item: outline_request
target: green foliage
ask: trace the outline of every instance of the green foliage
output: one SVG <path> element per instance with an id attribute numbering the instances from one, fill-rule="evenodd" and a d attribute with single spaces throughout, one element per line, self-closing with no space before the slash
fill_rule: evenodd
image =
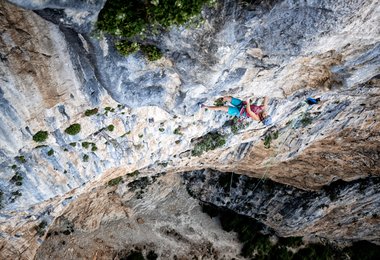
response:
<path id="1" fill-rule="evenodd" d="M 89 116 L 94 115 L 98 113 L 98 108 L 93 108 L 95 109 L 90 109 L 85 111 L 85 116 Z"/>
<path id="2" fill-rule="evenodd" d="M 114 112 L 115 110 L 115 109 L 110 107 L 106 107 L 104 108 L 106 112 Z"/>
<path id="3" fill-rule="evenodd" d="M 33 140 L 36 142 L 44 142 L 48 137 L 48 132 L 46 131 L 41 131 L 43 130 L 39 131 L 34 135 L 33 136 Z"/>
<path id="4" fill-rule="evenodd" d="M 114 127 L 115 129 L 114 125 L 110 124 L 112 125 L 108 125 L 107 128 L 107 130 L 112 132 L 113 130 L 114 132 Z"/>
<path id="5" fill-rule="evenodd" d="M 154 28 L 167 28 L 173 25 L 181 25 L 194 19 L 199 15 L 204 4 L 214 2 L 211 0 L 194 0 L 190 1 L 172 0 L 154 0 L 150 1 L 132 0 L 128 1 L 118 0 L 108 0 L 99 14 L 96 26 L 98 30 L 103 31 L 116 36 L 132 37 L 141 34 Z"/>
<path id="6" fill-rule="evenodd" d="M 75 147 L 76 146 L 76 142 L 73 142 L 69 143 L 70 146 Z"/>
<path id="7" fill-rule="evenodd" d="M 249 124 L 249 123 L 244 121 L 243 119 L 243 121 L 239 121 L 239 119 L 235 117 L 235 118 L 230 121 L 231 123 L 231 131 L 233 134 L 237 134 L 240 130 L 245 129 Z"/>
<path id="8" fill-rule="evenodd" d="M 90 157 L 86 154 L 84 154 L 82 158 L 83 162 L 88 162 L 89 158 Z"/>
<path id="9" fill-rule="evenodd" d="M 142 253 L 138 251 L 134 251 L 132 250 L 125 259 L 128 260 L 145 260 L 145 259 Z"/>
<path id="10" fill-rule="evenodd" d="M 11 195 L 17 197 L 22 196 L 22 193 L 18 190 L 14 192 L 11 192 Z"/>
<path id="11" fill-rule="evenodd" d="M 26 161 L 25 157 L 23 156 L 16 156 L 15 158 L 17 162 L 21 163 L 25 163 Z"/>
<path id="12" fill-rule="evenodd" d="M 14 170 L 17 169 L 17 165 L 14 164 L 10 167 Z"/>
<path id="13" fill-rule="evenodd" d="M 153 251 L 149 251 L 147 255 L 146 256 L 147 260 L 154 260 L 158 259 L 158 255 Z"/>
<path id="14" fill-rule="evenodd" d="M 95 151 L 99 148 L 97 148 L 95 143 L 89 142 L 85 142 L 87 141 L 83 142 L 82 143 L 82 147 L 86 149 L 88 149 L 90 146 L 91 144 L 91 151 Z"/>
<path id="15" fill-rule="evenodd" d="M 279 135 L 279 131 L 278 130 L 274 132 L 273 135 L 273 139 L 278 139 Z"/>
<path id="16" fill-rule="evenodd" d="M 35 226 L 35 230 L 37 231 L 37 235 L 40 237 L 41 237 L 45 234 L 47 225 L 47 222 L 46 221 L 42 221 L 39 225 Z"/>
<path id="17" fill-rule="evenodd" d="M 152 45 L 144 45 L 140 46 L 142 52 L 143 52 L 145 57 L 150 61 L 155 61 L 159 59 L 163 56 L 161 50 L 156 47 Z"/>
<path id="18" fill-rule="evenodd" d="M 181 141 L 182 140 L 177 140 L 176 139 L 175 144 L 179 144 Z"/>
<path id="19" fill-rule="evenodd" d="M 115 46 L 119 53 L 125 56 L 127 56 L 136 52 L 140 50 L 140 46 L 139 44 L 135 42 L 131 42 L 126 40 L 121 40 L 116 42 Z"/>
<path id="20" fill-rule="evenodd" d="M 226 102 L 223 100 L 223 97 L 221 97 L 215 100 L 214 101 L 214 106 L 224 106 Z"/>
<path id="21" fill-rule="evenodd" d="M 158 166 L 167 167 L 168 166 L 168 162 L 162 162 L 157 164 L 160 165 Z"/>
<path id="22" fill-rule="evenodd" d="M 138 137 L 141 138 L 143 137 L 143 134 L 139 134 Z"/>
<path id="23" fill-rule="evenodd" d="M 181 129 L 180 125 L 179 127 L 176 128 L 173 132 L 174 134 L 178 135 L 182 135 L 184 134 L 180 131 Z"/>
<path id="24" fill-rule="evenodd" d="M 272 140 L 272 136 L 271 134 L 267 134 L 264 138 L 264 146 L 267 150 L 268 149 L 270 148 L 270 146 Z"/>
<path id="25" fill-rule="evenodd" d="M 81 130 L 81 125 L 77 123 L 70 125 L 69 127 L 65 129 L 65 133 L 69 134 L 70 135 L 74 135 L 78 134 Z"/>
<path id="26" fill-rule="evenodd" d="M 160 133 L 161 132 L 164 132 L 166 130 L 163 128 L 159 128 Z"/>
<path id="27" fill-rule="evenodd" d="M 224 145 L 226 141 L 224 136 L 219 134 L 220 133 L 209 133 L 202 137 L 201 137 L 195 145 L 192 151 L 192 156 L 199 156 L 203 154 L 203 152 L 206 152 L 210 150 L 213 150 Z"/>
<path id="28" fill-rule="evenodd" d="M 311 113 L 305 113 L 301 119 L 300 121 L 302 125 L 302 127 L 306 127 L 308 125 L 312 123 L 312 119 L 313 119 L 310 114 Z"/>
<path id="29" fill-rule="evenodd" d="M 10 179 L 10 182 L 15 184 L 17 186 L 21 186 L 23 183 L 22 184 L 23 178 L 19 172 L 16 172 L 14 176 Z"/>
<path id="30" fill-rule="evenodd" d="M 122 183 L 122 177 L 119 177 L 112 179 L 109 181 L 108 180 L 108 185 L 111 186 L 117 186 L 121 181 Z"/>
<path id="31" fill-rule="evenodd" d="M 279 238 L 279 243 L 280 243 L 285 246 L 286 246 L 293 248 L 297 248 L 304 244 L 303 243 L 302 237 L 281 237 L 283 238 Z"/>
<path id="32" fill-rule="evenodd" d="M 88 142 L 84 141 L 86 142 L 82 142 L 82 147 L 86 149 L 90 146 L 90 144 L 92 143 Z"/>
<path id="33" fill-rule="evenodd" d="M 184 24 L 190 22 L 195 21 L 201 12 L 202 8 L 204 4 L 211 4 L 215 0 L 194 0 L 190 1 L 176 0 L 154 0 L 150 1 L 132 0 L 128 1 L 118 0 L 108 0 L 99 14 L 96 26 L 98 32 L 103 31 L 115 36 L 136 40 L 142 39 L 153 32 L 156 33 L 163 29 Z M 159 59 L 163 56 L 161 52 L 157 47 L 150 45 L 140 45 L 136 42 L 124 39 L 116 42 L 116 49 L 123 55 L 128 55 L 141 49 L 149 61 L 154 61 Z"/>
<path id="34" fill-rule="evenodd" d="M 332 260 L 339 259 L 338 255 L 337 257 L 337 252 L 331 247 L 327 245 L 317 244 L 309 244 L 306 248 L 300 249 L 294 256 L 295 259 L 303 259 L 324 260 Z"/>
<path id="35" fill-rule="evenodd" d="M 272 133 L 267 133 L 265 137 L 264 138 L 264 146 L 267 150 L 268 149 L 271 147 L 271 142 L 276 139 L 278 139 L 279 135 L 279 131 L 276 131 Z"/>
<path id="36" fill-rule="evenodd" d="M 139 175 L 141 173 L 137 170 L 136 170 L 132 172 L 127 174 L 128 177 L 134 177 Z"/>
<path id="37" fill-rule="evenodd" d="M 47 153 L 48 156 L 52 156 L 54 154 L 54 150 L 52 149 L 50 149 Z"/>
<path id="38" fill-rule="evenodd" d="M 377 259 L 380 255 L 380 246 L 371 243 L 366 241 L 360 241 L 359 242 L 355 242 L 352 246 L 345 250 L 347 252 L 351 259 L 369 260 L 373 259 Z"/>

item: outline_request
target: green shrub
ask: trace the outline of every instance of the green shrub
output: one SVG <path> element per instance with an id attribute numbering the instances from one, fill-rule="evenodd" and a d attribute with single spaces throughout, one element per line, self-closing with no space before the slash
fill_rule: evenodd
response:
<path id="1" fill-rule="evenodd" d="M 10 167 L 13 169 L 17 169 L 17 165 L 14 164 Z"/>
<path id="2" fill-rule="evenodd" d="M 149 251 L 147 255 L 146 256 L 147 260 L 154 260 L 158 259 L 158 255 L 153 251 Z"/>
<path id="3" fill-rule="evenodd" d="M 271 148 L 270 147 L 270 145 L 272 140 L 272 136 L 270 133 L 268 134 L 264 137 L 264 147 L 267 149 Z"/>
<path id="4" fill-rule="evenodd" d="M 136 251 L 132 250 L 131 253 L 130 251 L 126 258 L 122 258 L 120 259 L 133 260 L 145 260 L 145 258 L 141 251 Z"/>
<path id="5" fill-rule="evenodd" d="M 125 40 L 121 40 L 116 42 L 115 46 L 119 53 L 125 56 L 127 56 L 140 50 L 140 46 L 138 43 L 132 42 Z"/>
<path id="6" fill-rule="evenodd" d="M 181 129 L 180 125 L 179 127 L 176 128 L 173 132 L 173 134 L 179 135 L 183 135 L 184 134 L 180 131 Z"/>
<path id="7" fill-rule="evenodd" d="M 114 112 L 115 110 L 115 109 L 110 107 L 106 107 L 104 108 L 106 112 Z"/>
<path id="8" fill-rule="evenodd" d="M 17 156 L 15 157 L 16 161 L 18 161 L 20 163 L 25 163 L 26 161 L 25 157 L 23 156 Z"/>
<path id="9" fill-rule="evenodd" d="M 132 37 L 148 31 L 151 31 L 152 27 L 161 28 L 167 28 L 173 25 L 181 25 L 194 20 L 200 14 L 204 4 L 211 4 L 213 0 L 194 0 L 190 1 L 156 0 L 149 1 L 133 0 L 128 1 L 118 0 L 108 0 L 99 14 L 96 24 L 97 29 L 116 36 Z"/>
<path id="10" fill-rule="evenodd" d="M 90 109 L 85 111 L 85 116 L 89 116 L 94 115 L 98 113 L 98 108 L 93 108 L 95 109 Z"/>
<path id="11" fill-rule="evenodd" d="M 161 132 L 164 132 L 166 130 L 163 128 L 159 128 L 160 133 Z"/>
<path id="12" fill-rule="evenodd" d="M 37 235 L 41 237 L 45 234 L 47 225 L 47 222 L 46 221 L 42 221 L 39 225 L 35 226 L 35 230 L 37 231 Z"/>
<path id="13" fill-rule="evenodd" d="M 114 131 L 114 125 L 108 125 L 107 128 L 108 131 Z"/>
<path id="14" fill-rule="evenodd" d="M 109 181 L 108 180 L 108 185 L 111 186 L 117 186 L 121 181 L 122 183 L 122 177 L 119 177 L 112 179 Z"/>
<path id="15" fill-rule="evenodd" d="M 192 156 L 199 156 L 203 154 L 203 152 L 206 152 L 210 150 L 213 150 L 224 145 L 226 141 L 224 136 L 219 134 L 220 133 L 209 133 L 202 137 L 201 137 L 195 145 L 192 151 Z"/>
<path id="16" fill-rule="evenodd" d="M 136 170 L 132 172 L 127 174 L 128 177 L 134 177 L 139 175 L 141 173 L 137 170 Z"/>
<path id="17" fill-rule="evenodd" d="M 245 120 L 241 121 L 240 122 L 239 118 L 236 118 L 236 117 L 230 121 L 231 125 L 231 131 L 233 134 L 237 134 L 238 132 L 239 131 L 246 128 L 249 124 L 250 123 L 243 121 Z"/>
<path id="18" fill-rule="evenodd" d="M 65 129 L 65 133 L 69 134 L 70 135 L 74 135 L 78 134 L 81 130 L 81 125 L 77 123 L 75 124 L 73 124 L 69 126 L 69 127 Z"/>
<path id="19" fill-rule="evenodd" d="M 88 142 L 84 141 L 86 142 L 82 142 L 82 147 L 86 149 L 88 148 L 91 143 L 89 142 Z"/>
<path id="20" fill-rule="evenodd" d="M 82 158 L 83 160 L 83 162 L 88 162 L 89 158 L 90 157 L 86 154 L 84 154 Z"/>
<path id="21" fill-rule="evenodd" d="M 75 147 L 76 146 L 76 142 L 73 142 L 69 143 L 70 146 Z"/>
<path id="22" fill-rule="evenodd" d="M 98 150 L 97 146 L 94 144 L 93 143 L 91 150 L 92 152 L 93 150 L 93 152 Z"/>
<path id="23" fill-rule="evenodd" d="M 144 46 L 140 46 L 141 50 L 146 58 L 150 61 L 155 61 L 159 59 L 163 56 L 161 50 L 156 47 L 152 45 L 146 45 Z"/>
<path id="24" fill-rule="evenodd" d="M 279 135 L 279 131 L 278 130 L 274 132 L 273 135 L 273 139 L 278 139 Z"/>
<path id="25" fill-rule="evenodd" d="M 157 164 L 160 165 L 158 166 L 167 167 L 168 166 L 168 162 L 162 162 Z"/>
<path id="26" fill-rule="evenodd" d="M 139 134 L 138 137 L 141 138 L 143 137 L 143 134 Z"/>
<path id="27" fill-rule="evenodd" d="M 305 113 L 301 119 L 300 121 L 302 125 L 302 127 L 306 127 L 308 125 L 312 123 L 312 119 L 313 119 L 310 114 L 311 113 Z"/>
<path id="28" fill-rule="evenodd" d="M 177 140 L 176 139 L 175 144 L 179 144 L 181 141 L 182 140 Z"/>
<path id="29" fill-rule="evenodd" d="M 52 149 L 50 149 L 47 153 L 48 156 L 52 156 L 54 154 L 54 150 Z"/>
<path id="30" fill-rule="evenodd" d="M 19 172 L 16 172 L 14 176 L 10 179 L 10 182 L 15 184 L 17 186 L 21 186 L 23 183 L 22 184 L 23 178 Z"/>
<path id="31" fill-rule="evenodd" d="M 297 248 L 303 245 L 303 241 L 302 237 L 281 237 L 283 238 L 279 238 L 279 243 L 286 246 L 293 248 Z"/>
<path id="32" fill-rule="evenodd" d="M 11 192 L 12 197 L 13 196 L 17 196 L 16 197 L 22 196 L 22 193 L 18 190 L 14 192 Z"/>
<path id="33" fill-rule="evenodd" d="M 153 32 L 158 32 L 162 29 L 168 28 L 173 25 L 182 25 L 188 22 L 195 21 L 201 12 L 202 8 L 204 4 L 210 4 L 215 2 L 215 0 L 194 0 L 190 1 L 158 0 L 147 1 L 135 0 L 126 1 L 120 0 L 108 0 L 99 14 L 96 26 L 98 32 L 103 31 L 115 36 L 128 38 L 140 41 Z M 116 49 L 123 55 L 128 55 L 141 49 L 149 61 L 157 60 L 162 57 L 161 51 L 156 47 L 151 45 L 141 46 L 136 42 L 132 42 L 128 40 L 118 40 L 115 45 Z"/>
<path id="34" fill-rule="evenodd" d="M 36 142 L 44 142 L 48 137 L 48 132 L 46 131 L 39 131 L 34 135 L 33 136 L 33 140 Z"/>

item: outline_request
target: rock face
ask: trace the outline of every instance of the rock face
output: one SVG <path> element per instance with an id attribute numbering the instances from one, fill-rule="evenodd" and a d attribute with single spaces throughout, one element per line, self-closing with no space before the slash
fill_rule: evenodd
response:
<path id="1" fill-rule="evenodd" d="M 36 255 L 36 259 L 47 259 L 58 258 L 73 259 L 77 258 L 116 259 L 124 259 L 132 250 L 142 252 L 145 256 L 152 252 L 162 259 L 185 259 L 191 257 L 214 259 L 231 259 L 239 254 L 240 246 L 235 236 L 222 231 L 218 224 L 201 211 L 198 201 L 189 196 L 178 174 L 167 174 L 163 176 L 156 175 L 152 177 L 134 177 L 129 184 L 120 183 L 117 187 L 101 187 L 79 197 L 75 205 L 70 205 L 51 227 L 44 243 L 39 249 Z"/>
<path id="2" fill-rule="evenodd" d="M 365 179 L 348 182 L 336 182 L 318 191 L 305 191 L 289 186 L 279 184 L 269 180 L 248 178 L 247 176 L 230 173 L 220 173 L 210 170 L 188 172 L 184 175 L 187 182 L 187 188 L 191 194 L 204 202 L 230 209 L 240 214 L 249 216 L 258 220 L 275 230 L 279 236 L 287 236 L 320 237 L 341 242 L 360 240 L 367 240 L 379 244 L 380 233 L 378 229 L 379 219 L 379 189 L 380 181 L 379 177 L 369 177 Z M 355 203 L 351 202 L 355 197 Z"/>
<path id="3" fill-rule="evenodd" d="M 164 53 L 164 58 L 150 63 L 139 53 L 124 57 L 116 53 L 113 37 L 105 36 L 98 39 L 92 32 L 94 22 L 105 1 L 0 1 L 0 188 L 1 192 L 0 237 L 1 259 L 32 259 L 49 229 L 61 224 L 70 206 L 77 215 L 90 216 L 80 210 L 82 204 L 94 196 L 92 192 L 114 178 L 139 170 L 148 177 L 162 171 L 175 172 L 210 169 L 261 178 L 267 178 L 293 187 L 273 189 L 270 193 L 260 192 L 261 200 L 266 201 L 275 191 L 296 193 L 299 198 L 306 195 L 305 208 L 292 207 L 301 221 L 288 217 L 276 223 L 273 219 L 289 202 L 286 196 L 260 219 L 283 235 L 294 233 L 307 236 L 312 234 L 339 241 L 363 239 L 379 243 L 379 218 L 371 218 L 379 208 L 376 196 L 377 179 L 369 178 L 380 175 L 379 100 L 380 51 L 378 22 L 380 14 L 379 1 L 263 1 L 244 4 L 228 0 L 220 1 L 212 8 L 205 8 L 203 12 L 204 22 L 197 28 L 175 28 L 149 38 L 147 42 L 156 44 Z M 253 122 L 236 133 L 227 123 L 230 118 L 221 112 L 199 110 L 198 103 L 210 103 L 221 95 L 234 95 L 240 98 L 270 96 L 270 112 L 276 124 L 268 128 Z M 190 154 L 197 140 L 209 132 L 217 132 L 224 136 L 226 145 L 197 157 Z M 325 188 L 339 179 L 349 183 L 339 186 L 339 201 L 329 200 Z M 205 199 L 200 189 L 197 196 L 212 203 L 223 206 L 216 198 L 227 199 L 226 194 L 215 192 Z M 257 211 L 261 206 L 250 209 L 230 206 L 236 211 L 259 218 Z M 48 132 L 48 139 L 40 144 L 32 140 L 33 135 L 42 130 Z M 321 96 L 321 103 L 309 107 L 304 101 L 307 96 Z M 81 124 L 81 131 L 73 136 L 64 132 L 71 124 Z M 345 232 L 339 230 L 330 219 L 343 217 Z M 106 199 L 93 200 L 95 218 Z M 148 208 L 164 202 L 148 197 Z M 362 185 L 369 198 L 364 198 L 356 185 Z M 103 228 L 113 228 L 94 224 L 94 234 Z M 121 214 L 121 208 L 113 207 L 110 214 Z M 94 115 L 86 116 L 85 111 L 95 108 Z M 363 209 L 366 215 L 360 215 L 351 209 Z M 223 254 L 215 239 L 209 241 Z M 137 199 L 122 199 L 139 205 Z M 189 247 L 180 254 L 192 252 Z M 189 216 L 189 211 L 184 210 L 180 213 Z M 208 237 L 207 232 L 201 234 L 202 239 Z M 315 203 L 318 197 L 325 204 Z M 213 186 L 196 181 L 204 187 Z M 190 244 L 199 243 L 195 237 Z M 162 195 L 169 189 L 162 187 Z M 76 217 L 67 215 L 71 222 Z M 48 255 L 49 249 L 40 250 Z M 148 218 L 154 219 L 151 210 Z M 148 223 L 144 228 L 153 228 Z"/>

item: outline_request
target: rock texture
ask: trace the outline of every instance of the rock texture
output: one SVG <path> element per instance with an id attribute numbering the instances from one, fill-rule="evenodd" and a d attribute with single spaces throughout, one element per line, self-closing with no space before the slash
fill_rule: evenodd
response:
<path id="1" fill-rule="evenodd" d="M 182 183 L 181 178 L 178 174 L 167 174 L 163 176 L 125 178 L 126 183 L 121 183 L 116 187 L 100 187 L 94 190 L 89 194 L 84 194 L 79 197 L 74 205 L 69 206 L 53 224 L 44 243 L 39 249 L 36 255 L 36 259 L 50 259 L 55 258 L 76 259 L 80 258 L 97 259 L 124 259 L 132 251 L 141 251 L 146 256 L 152 251 L 162 259 L 186 259 L 190 257 L 209 259 L 231 259 L 235 257 L 240 260 L 239 254 L 240 246 L 235 235 L 222 231 L 217 223 L 202 212 L 197 200 L 190 197 Z"/>
<path id="2" fill-rule="evenodd" d="M 379 187 L 380 181 L 379 177 L 369 177 L 365 179 L 348 182 L 338 181 L 318 191 L 304 191 L 291 186 L 283 185 L 264 179 L 254 179 L 232 173 L 222 173 L 210 170 L 188 172 L 184 175 L 190 194 L 204 202 L 230 209 L 240 214 L 249 216 L 258 220 L 275 230 L 279 236 L 300 236 L 311 239 L 315 237 L 323 238 L 341 243 L 360 240 L 367 240 L 379 244 L 380 231 L 379 226 Z"/>
<path id="3" fill-rule="evenodd" d="M 353 181 L 379 175 L 379 112 L 380 36 L 378 23 L 380 12 L 378 1 L 263 1 L 246 4 L 228 0 L 220 1 L 214 7 L 203 10 L 204 22 L 197 28 L 175 28 L 149 38 L 147 42 L 156 44 L 164 53 L 164 58 L 150 64 L 140 52 L 124 58 L 115 51 L 112 36 L 95 37 L 92 31 L 94 22 L 105 1 L 0 1 L 0 188 L 1 192 L 0 237 L 1 259 L 32 259 L 44 239 L 48 229 L 68 208 L 75 206 L 81 195 L 91 197 L 91 191 L 113 179 L 141 169 L 147 174 L 165 171 L 174 172 L 208 169 L 270 179 L 303 190 L 312 197 L 324 196 L 320 189 L 338 180 Z M 254 122 L 234 135 L 226 122 L 231 118 L 220 112 L 199 110 L 198 103 L 203 102 L 211 103 L 221 95 L 234 95 L 240 98 L 270 96 L 270 110 L 275 124 L 268 129 Z M 225 135 L 226 145 L 198 157 L 190 156 L 197 139 L 212 131 Z M 368 228 L 373 228 L 373 234 L 378 234 L 379 226 L 376 217 L 371 225 L 365 220 L 362 228 L 352 224 L 351 233 L 340 240 L 359 239 L 378 240 L 368 235 Z M 361 207 L 364 198 L 354 191 L 344 199 L 351 209 Z M 33 142 L 32 135 L 41 130 L 49 132 L 48 139 L 42 143 Z M 73 123 L 80 123 L 82 131 L 72 137 L 64 132 Z M 307 96 L 321 96 L 322 103 L 309 107 L 303 102 Z M 335 239 L 340 233 L 333 234 L 336 229 L 331 226 L 331 231 L 317 234 Z M 263 140 L 269 135 L 273 136 L 269 149 L 264 148 Z M 376 208 L 376 201 L 366 204 L 366 213 Z M 98 108 L 96 115 L 85 116 L 85 110 Z M 272 224 L 284 235 L 292 231 Z M 366 190 L 371 191 L 373 182 L 368 180 Z M 331 222 L 326 220 L 324 227 L 329 231 Z M 152 206 L 159 202 L 151 200 Z M 328 217 L 334 217 L 334 210 Z"/>

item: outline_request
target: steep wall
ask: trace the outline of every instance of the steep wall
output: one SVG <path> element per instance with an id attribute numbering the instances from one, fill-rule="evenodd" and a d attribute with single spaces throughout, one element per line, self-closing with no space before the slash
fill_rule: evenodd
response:
<path id="1" fill-rule="evenodd" d="M 0 0 L 0 107 L 0 139 L 1 239 L 0 243 L 2 258 L 32 258 L 42 241 L 36 234 L 35 226 L 46 220 L 48 227 L 70 205 L 75 205 L 78 196 L 106 183 L 110 179 L 141 169 L 151 173 L 164 171 L 179 172 L 209 168 L 273 180 L 305 190 L 316 190 L 337 180 L 350 181 L 380 174 L 379 101 L 380 43 L 378 1 L 270 1 L 241 5 L 234 1 L 221 1 L 213 8 L 206 8 L 203 13 L 205 20 L 198 28 L 175 28 L 146 40 L 159 45 L 165 57 L 151 64 L 139 53 L 126 57 L 120 56 L 115 50 L 112 37 L 95 38 L 90 29 L 105 1 L 10 1 L 22 7 L 36 10 L 26 10 Z M 199 110 L 198 105 L 201 101 L 209 103 L 221 95 L 235 95 L 241 98 L 271 96 L 270 110 L 275 122 L 273 127 L 265 128 L 254 122 L 236 134 L 225 124 L 229 117 L 219 112 Z M 191 155 L 195 140 L 209 132 L 216 130 L 225 135 L 226 143 L 223 147 L 196 157 Z M 49 138 L 39 145 L 31 137 L 39 130 L 49 131 Z M 80 123 L 82 131 L 74 136 L 67 135 L 64 130 L 73 123 Z M 322 97 L 322 103 L 308 107 L 303 100 L 309 95 Z M 278 136 L 267 150 L 264 146 L 263 138 L 278 131 Z M 97 115 L 85 116 L 85 110 L 98 107 Z M 14 176 L 22 176 L 22 185 L 16 185 Z M 359 231 L 346 239 L 361 236 Z M 113 131 L 107 130 L 110 125 L 115 126 Z M 83 142 L 90 143 L 88 148 Z"/>

